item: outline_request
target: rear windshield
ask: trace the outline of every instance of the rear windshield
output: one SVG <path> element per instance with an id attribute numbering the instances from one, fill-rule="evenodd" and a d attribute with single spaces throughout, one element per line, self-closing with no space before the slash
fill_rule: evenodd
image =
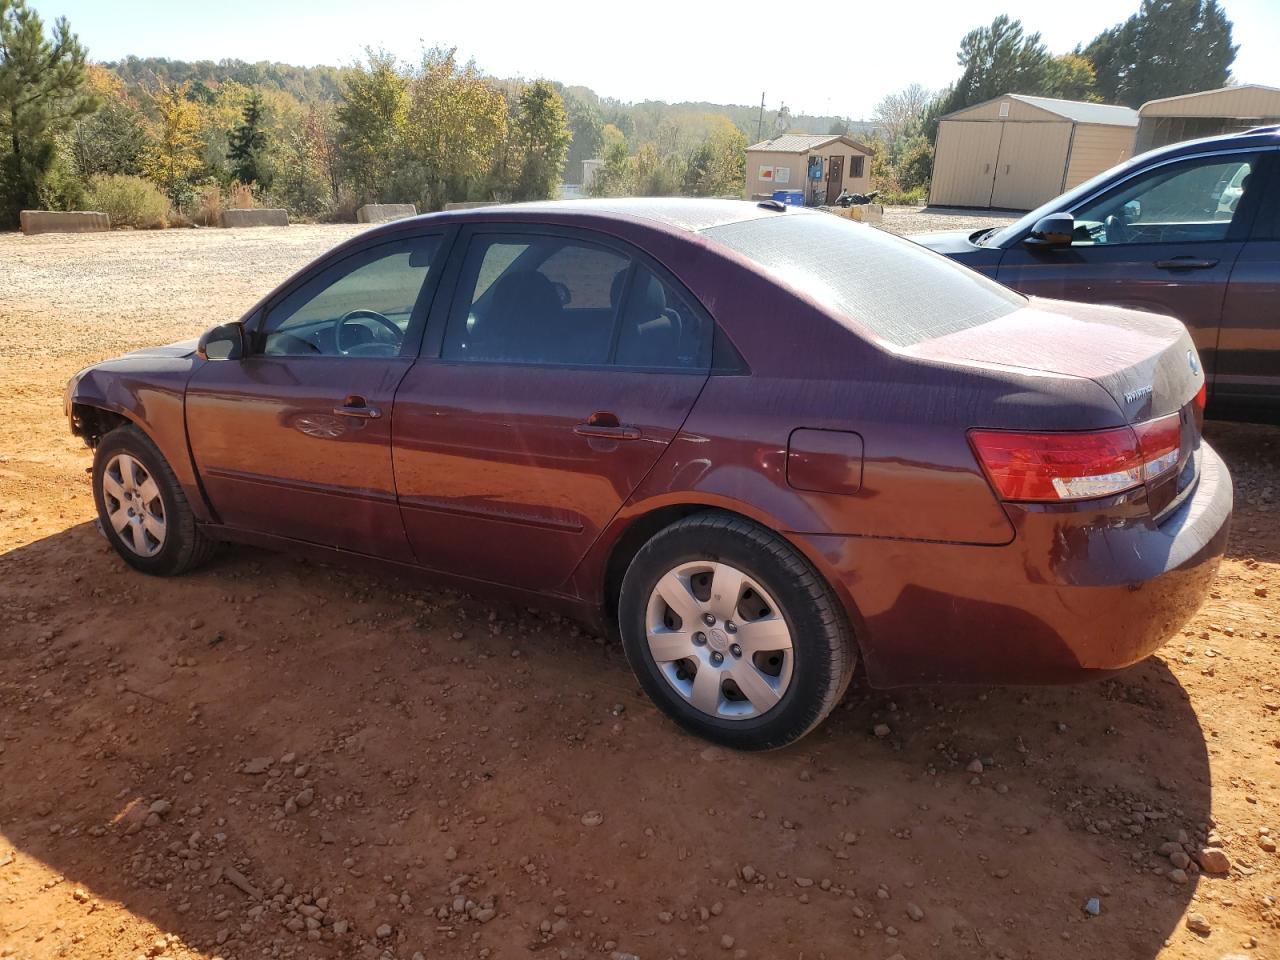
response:
<path id="1" fill-rule="evenodd" d="M 1016 293 L 910 241 L 832 214 L 786 214 L 707 228 L 704 235 L 753 260 L 774 275 L 880 339 L 901 347 L 978 326 L 1019 309 L 1027 301 Z"/>

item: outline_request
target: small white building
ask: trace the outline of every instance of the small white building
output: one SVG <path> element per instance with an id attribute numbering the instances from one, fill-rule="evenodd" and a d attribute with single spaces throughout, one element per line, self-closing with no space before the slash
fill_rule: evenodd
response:
<path id="1" fill-rule="evenodd" d="M 595 181 L 604 163 L 603 159 L 588 159 L 582 161 L 582 182 L 580 187 L 582 195 L 587 196 L 591 195 L 591 188 Z"/>

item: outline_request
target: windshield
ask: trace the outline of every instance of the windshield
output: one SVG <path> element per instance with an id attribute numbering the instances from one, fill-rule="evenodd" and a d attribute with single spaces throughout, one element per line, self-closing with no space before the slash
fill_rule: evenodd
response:
<path id="1" fill-rule="evenodd" d="M 1015 240 L 1030 230 L 1038 220 L 1049 214 L 1070 209 L 1076 202 L 1104 185 L 1122 171 L 1133 166 L 1147 155 L 1143 155 L 1123 162 L 1085 181 L 1069 191 L 1052 199 L 1010 224 L 983 237 L 978 241 L 983 246 L 1001 246 L 1007 242 Z"/>
<path id="2" fill-rule="evenodd" d="M 1021 308 L 1026 302 L 1022 296 L 926 248 L 878 229 L 825 213 L 779 215 L 707 228 L 704 235 L 748 257 L 782 281 L 829 308 L 837 318 L 846 318 L 882 340 L 903 347 L 986 323 Z"/>

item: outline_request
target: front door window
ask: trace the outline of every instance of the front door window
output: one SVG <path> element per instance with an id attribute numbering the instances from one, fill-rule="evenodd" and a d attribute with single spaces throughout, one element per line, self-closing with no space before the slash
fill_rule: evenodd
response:
<path id="1" fill-rule="evenodd" d="M 1253 183 L 1257 157 L 1251 154 L 1200 158 L 1159 168 L 1075 210 L 1076 236 L 1072 246 L 1125 245 L 1159 243 L 1221 242 L 1232 235 L 1232 224 L 1247 208 L 1243 202 Z"/>

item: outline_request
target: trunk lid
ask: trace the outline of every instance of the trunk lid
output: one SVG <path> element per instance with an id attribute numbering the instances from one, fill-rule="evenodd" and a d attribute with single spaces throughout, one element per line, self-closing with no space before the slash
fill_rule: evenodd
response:
<path id="1" fill-rule="evenodd" d="M 1176 412 L 1193 401 L 1204 382 L 1198 356 L 1186 327 L 1174 318 L 1122 308 L 1032 298 L 1028 306 L 981 325 L 919 343 L 902 351 L 908 355 L 939 361 L 969 361 L 1088 378 L 1107 391 L 1128 423 L 1138 423 Z"/>
<path id="2" fill-rule="evenodd" d="M 1146 483 L 1152 513 L 1159 517 L 1175 508 L 1197 477 L 1203 407 L 1196 401 L 1205 381 L 1197 352 L 1185 326 L 1174 318 L 1123 308 L 1032 298 L 1026 307 L 984 324 L 916 344 L 904 351 L 907 355 L 944 362 L 968 361 L 1087 378 L 1102 387 L 1113 399 L 1125 423 L 1135 427 L 1166 418 L 1177 419 L 1180 442 L 1175 466 Z"/>

